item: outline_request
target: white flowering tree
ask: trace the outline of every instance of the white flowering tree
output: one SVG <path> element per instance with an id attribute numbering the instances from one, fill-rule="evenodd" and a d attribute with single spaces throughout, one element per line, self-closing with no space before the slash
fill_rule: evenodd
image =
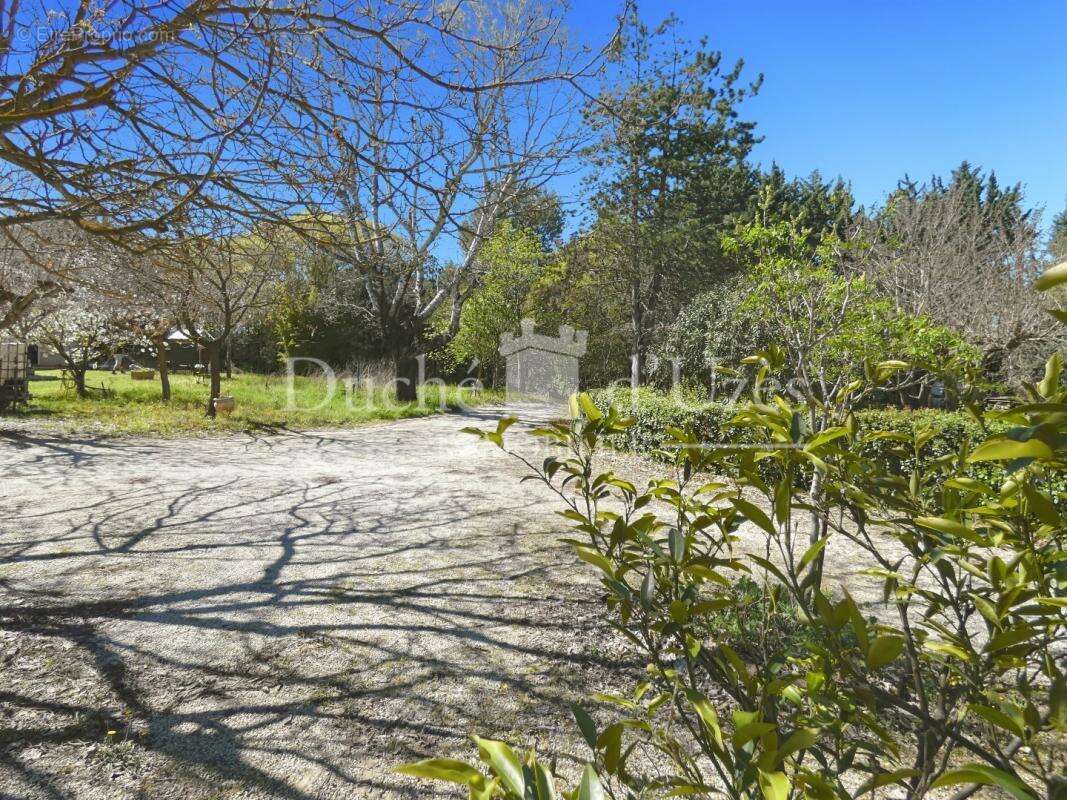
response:
<path id="1" fill-rule="evenodd" d="M 100 244 L 90 243 L 86 235 L 73 225 L 53 221 L 7 227 L 0 236 L 0 332 L 19 328 L 24 319 L 40 313 L 45 304 L 75 282 L 87 271 L 97 267 Z"/>
<path id="2" fill-rule="evenodd" d="M 50 298 L 35 317 L 25 320 L 21 327 L 23 335 L 32 336 L 53 350 L 63 361 L 65 370 L 72 378 L 78 397 L 87 397 L 86 374 L 94 363 L 110 355 L 119 344 L 129 338 L 128 327 L 126 323 L 127 311 L 121 302 L 84 285 L 79 285 Z"/>

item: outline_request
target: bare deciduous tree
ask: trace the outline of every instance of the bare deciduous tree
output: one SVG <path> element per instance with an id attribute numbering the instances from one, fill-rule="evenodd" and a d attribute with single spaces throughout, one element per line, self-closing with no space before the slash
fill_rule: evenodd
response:
<path id="1" fill-rule="evenodd" d="M 1043 363 L 1041 355 L 1062 340 L 1054 319 L 1046 313 L 1032 285 L 1045 266 L 1038 254 L 1039 232 L 1035 215 L 1020 211 L 1016 198 L 1006 202 L 985 202 L 968 180 L 955 180 L 949 185 L 908 186 L 894 194 L 877 214 L 860 222 L 859 235 L 865 243 L 858 251 L 857 264 L 899 308 L 912 315 L 923 315 L 957 330 L 983 351 L 986 371 L 1009 383 L 1033 377 L 1029 374 Z"/>
<path id="2" fill-rule="evenodd" d="M 89 238 L 141 252 L 158 245 L 171 220 L 195 207 L 224 208 L 234 214 L 263 213 L 266 194 L 247 190 L 264 174 L 259 164 L 241 155 L 269 121 L 270 104 L 265 100 L 284 94 L 272 80 L 280 41 L 274 26 L 305 26 L 288 6 L 283 12 L 264 0 L 230 3 L 213 0 L 121 0 L 112 4 L 86 0 L 60 5 L 34 0 L 27 2 L 0 1 L 0 239 L 7 255 L 0 279 L 0 330 L 14 325 L 43 298 L 93 280 L 78 271 Z"/>
<path id="3" fill-rule="evenodd" d="M 205 351 L 210 378 L 210 390 L 206 410 L 208 416 L 216 416 L 215 400 L 221 395 L 222 359 L 231 337 L 265 302 L 267 288 L 276 277 L 284 250 L 276 245 L 277 230 L 273 226 L 263 225 L 251 231 L 236 229 L 224 215 L 210 214 L 182 224 L 183 237 L 160 255 L 160 264 L 156 273 L 165 293 L 175 299 L 174 317 L 180 330 Z"/>
<path id="4" fill-rule="evenodd" d="M 0 228 L 60 218 L 94 233 L 117 237 L 129 232 L 165 227 L 169 218 L 200 196 L 208 183 L 232 183 L 239 135 L 255 122 L 276 58 L 266 2 L 228 3 L 176 0 L 155 3 L 136 0 L 104 4 L 87 0 L 63 7 L 42 3 L 0 2 L 0 161 L 5 166 L 0 181 Z"/>
<path id="5" fill-rule="evenodd" d="M 344 49 L 345 39 L 326 37 L 310 41 L 297 61 L 305 102 L 284 115 L 288 163 L 281 171 L 314 212 L 304 217 L 306 237 L 332 252 L 355 288 L 341 299 L 353 305 L 380 337 L 385 354 L 403 369 L 417 352 L 433 314 L 448 314 L 445 339 L 458 328 L 459 313 L 476 276 L 478 253 L 519 186 L 539 186 L 558 172 L 577 146 L 578 127 L 570 123 L 575 107 L 569 86 L 589 65 L 576 62 L 564 35 L 559 13 L 522 0 L 500 4 L 473 2 L 425 15 L 416 23 L 395 25 L 389 37 L 372 36 Z M 415 384 L 409 379 L 397 391 L 409 400 Z"/>
<path id="6" fill-rule="evenodd" d="M 424 320 L 455 293 L 455 281 L 442 282 L 430 251 L 469 220 L 476 234 L 455 276 L 468 272 L 485 227 L 518 177 L 543 182 L 564 150 L 557 117 L 568 103 L 534 87 L 568 85 L 598 58 L 576 66 L 565 46 L 560 15 L 525 2 L 441 4 L 331 0 L 300 2 L 190 0 L 123 0 L 108 5 L 86 0 L 55 9 L 42 1 L 1 2 L 0 11 L 0 236 L 46 221 L 60 220 L 129 249 L 171 245 L 174 222 L 204 210 L 252 226 L 263 220 L 291 221 L 294 208 L 349 216 L 349 229 L 371 222 L 346 250 L 355 264 L 382 259 L 382 242 L 401 236 L 414 245 L 409 267 L 378 290 L 374 314 L 381 320 L 398 320 L 400 305 L 392 299 L 418 297 L 416 318 Z M 41 286 L 0 287 L 12 310 L 22 314 L 40 293 L 71 278 L 44 264 Z M 366 266 L 368 277 L 382 275 L 383 267 Z"/>
<path id="7" fill-rule="evenodd" d="M 127 259 L 116 271 L 122 283 L 121 291 L 128 298 L 127 303 L 129 310 L 121 323 L 131 337 L 154 354 L 160 382 L 162 402 L 170 402 L 171 396 L 168 336 L 177 328 L 180 299 L 170 275 L 152 257 L 122 253 Z"/>

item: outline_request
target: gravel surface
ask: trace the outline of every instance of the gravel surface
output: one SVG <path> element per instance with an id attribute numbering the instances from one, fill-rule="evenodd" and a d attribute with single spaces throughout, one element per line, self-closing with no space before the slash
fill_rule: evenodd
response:
<path id="1" fill-rule="evenodd" d="M 478 411 L 466 418 L 443 416 L 342 431 L 207 439 L 71 439 L 24 431 L 0 437 L 0 798 L 354 798 L 435 797 L 433 787 L 390 773 L 395 764 L 435 754 L 472 755 L 468 732 L 505 737 L 562 755 L 580 755 L 566 703 L 609 685 L 606 671 L 622 654 L 594 620 L 596 588 L 558 537 L 557 505 L 544 487 L 519 481 L 522 465 L 458 430 L 469 423 L 489 427 L 500 412 Z"/>
<path id="2" fill-rule="evenodd" d="M 596 691 L 617 689 L 626 647 L 599 621 L 596 576 L 559 543 L 558 499 L 537 482 L 520 482 L 525 466 L 459 430 L 464 425 L 492 426 L 503 411 L 483 410 L 338 431 L 166 440 L 72 438 L 29 429 L 0 435 L 0 798 L 456 798 L 441 784 L 419 783 L 390 771 L 399 763 L 433 755 L 472 756 L 471 731 L 556 754 L 567 773 L 583 754 L 567 705 Z M 876 586 L 855 574 L 863 562 L 843 543 L 828 549 L 827 580 L 848 589 L 875 614 L 878 610 Z M 664 469 L 639 456 L 607 453 L 599 463 L 641 483 Z M 525 408 L 510 439 L 538 463 L 544 455 L 520 429 L 545 418 L 545 409 Z M 762 552 L 763 537 L 750 525 L 742 529 L 739 550 Z"/>

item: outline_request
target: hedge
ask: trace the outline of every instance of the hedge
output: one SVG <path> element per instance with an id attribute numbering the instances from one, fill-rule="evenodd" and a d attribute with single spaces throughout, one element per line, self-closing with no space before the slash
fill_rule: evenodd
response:
<path id="1" fill-rule="evenodd" d="M 663 447 L 667 439 L 666 428 L 673 427 L 692 430 L 700 441 L 714 442 L 718 440 L 747 441 L 751 435 L 747 429 L 730 429 L 729 423 L 736 411 L 736 406 L 725 403 L 687 402 L 651 389 L 638 389 L 634 403 L 629 389 L 603 390 L 592 395 L 598 404 L 605 407 L 613 402 L 633 417 L 634 425 L 612 443 L 616 448 L 641 453 L 650 453 Z M 926 409 L 912 411 L 895 409 L 864 409 L 855 413 L 859 429 L 899 432 L 910 436 L 919 427 L 930 427 L 937 432 L 922 451 L 923 467 L 941 457 L 958 451 L 965 439 L 973 443 L 1007 428 L 1004 423 L 990 422 L 986 434 L 967 412 Z M 900 443 L 884 439 L 864 446 L 864 454 L 889 464 L 900 475 L 909 475 L 915 466 L 913 458 L 901 458 L 892 452 Z M 997 489 L 1006 478 L 1004 470 L 996 461 L 973 464 L 967 475 Z M 1067 496 L 1067 475 L 1059 475 L 1052 479 L 1051 489 L 1055 495 Z"/>

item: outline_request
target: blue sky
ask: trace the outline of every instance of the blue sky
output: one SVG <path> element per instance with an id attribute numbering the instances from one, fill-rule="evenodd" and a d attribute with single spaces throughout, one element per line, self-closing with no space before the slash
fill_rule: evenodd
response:
<path id="1" fill-rule="evenodd" d="M 639 7 L 644 20 L 655 23 L 674 10 L 693 39 L 703 36 L 730 61 L 743 56 L 750 74 L 765 73 L 764 87 L 742 113 L 757 121 L 765 140 L 755 151 L 756 160 L 768 164 L 775 159 L 788 173 L 806 175 L 813 169 L 850 180 L 860 203 L 879 202 L 906 172 L 917 179 L 948 172 L 964 159 L 996 172 L 1004 183 L 1023 182 L 1030 204 L 1046 206 L 1046 220 L 1067 206 L 1067 0 L 1025 0 L 1013 3 L 984 0 L 854 0 L 850 2 L 807 2 L 716 0 L 644 0 Z M 571 29 L 586 43 L 601 41 L 613 28 L 618 6 L 595 0 L 572 0 Z"/>

